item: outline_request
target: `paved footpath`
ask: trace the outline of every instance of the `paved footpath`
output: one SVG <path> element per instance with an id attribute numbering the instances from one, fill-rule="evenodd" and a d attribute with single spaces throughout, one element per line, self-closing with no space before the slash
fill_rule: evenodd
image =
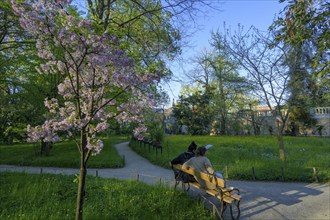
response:
<path id="1" fill-rule="evenodd" d="M 273 182 L 232 181 L 228 179 L 227 186 L 234 186 L 240 189 L 242 197 L 241 206 L 241 219 L 262 220 L 330 220 L 330 184 L 293 183 Z M 125 167 L 114 169 L 88 169 L 88 175 L 97 175 L 104 178 L 135 179 L 151 184 L 162 182 L 174 186 L 174 176 L 172 171 L 152 164 L 147 160 L 143 158 L 130 149 L 127 142 L 116 145 L 119 154 L 125 157 Z M 49 167 L 26 167 L 7 165 L 0 165 L 0 172 L 8 171 L 34 173 L 71 174 L 79 173 L 79 169 L 72 169 Z M 191 191 L 192 195 L 199 192 Z M 226 217 L 230 213 L 226 213 Z"/>

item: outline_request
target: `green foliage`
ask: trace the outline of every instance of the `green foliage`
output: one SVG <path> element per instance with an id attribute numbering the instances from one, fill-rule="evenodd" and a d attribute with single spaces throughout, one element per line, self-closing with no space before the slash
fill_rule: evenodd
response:
<path id="1" fill-rule="evenodd" d="M 210 106 L 210 93 L 206 91 L 199 91 L 199 90 L 189 94 L 186 96 L 180 96 L 178 102 L 173 109 L 173 114 L 176 119 L 178 126 L 186 125 L 188 128 L 188 133 L 192 135 L 199 135 L 208 134 L 210 131 L 210 125 L 212 117 L 212 110 Z"/>
<path id="2" fill-rule="evenodd" d="M 129 56 L 134 58 L 136 66 L 137 72 L 148 72 L 148 74 L 156 74 L 161 73 L 163 78 L 170 77 L 172 73 L 166 65 L 166 60 L 173 59 L 176 55 L 180 53 L 180 47 L 179 42 L 181 38 L 180 30 L 172 24 L 173 14 L 168 12 L 162 6 L 162 2 L 151 0 L 141 2 L 131 1 L 112 1 L 100 0 L 98 1 L 90 1 L 88 5 L 89 9 L 88 17 L 97 25 L 100 32 L 106 32 L 115 35 L 120 43 L 120 46 Z M 150 93 L 157 86 L 150 85 Z"/>
<path id="3" fill-rule="evenodd" d="M 147 134 L 145 135 L 145 139 L 146 139 L 153 142 L 154 143 L 161 144 L 162 140 L 163 142 L 164 132 L 164 116 L 163 109 L 146 109 L 144 116 L 145 124 L 147 128 Z"/>
<path id="4" fill-rule="evenodd" d="M 155 127 L 150 131 L 150 135 L 151 139 L 154 143 L 161 144 L 162 140 L 163 142 L 164 133 L 164 129 L 161 127 Z"/>
<path id="5" fill-rule="evenodd" d="M 313 55 L 312 60 L 312 64 L 314 71 L 314 75 L 319 76 L 329 75 L 330 63 L 328 54 L 328 50 L 330 46 L 330 28 L 329 24 L 330 14 L 330 2 L 319 0 L 293 1 L 281 0 L 281 2 L 289 2 L 281 14 L 281 15 L 270 28 L 276 30 L 276 38 L 280 44 L 283 43 L 292 47 L 295 47 L 304 44 L 308 47 L 309 53 Z"/>
<path id="6" fill-rule="evenodd" d="M 43 117 L 46 112 L 43 102 L 46 97 L 55 97 L 57 90 L 57 84 L 60 78 L 60 75 L 43 75 L 37 74 L 35 67 L 42 62 L 37 56 L 35 45 L 35 39 L 20 27 L 18 19 L 14 14 L 9 0 L 5 0 L 0 6 L 0 22 L 1 26 L 0 37 L 0 101 L 0 143 L 11 144 L 18 141 L 21 142 L 25 140 L 25 130 L 28 124 L 34 125 L 39 124 L 43 121 Z"/>
<path id="7" fill-rule="evenodd" d="M 201 220 L 213 219 L 210 214 L 201 203 L 196 203 L 184 191 L 176 191 L 160 185 L 156 186 L 152 186 L 136 181 L 122 181 L 114 179 L 103 179 L 90 176 L 87 176 L 86 195 L 85 199 L 84 214 L 85 219 L 179 219 L 203 219 Z M 76 183 L 73 182 L 74 176 L 42 174 L 4 173 L 0 173 L 0 219 L 64 219 L 74 219 L 75 210 L 75 203 Z"/>
<path id="8" fill-rule="evenodd" d="M 102 1 L 93 2 L 89 5 L 91 18 L 101 24 L 103 31 L 106 30 L 117 35 L 122 42 L 127 51 L 130 51 L 138 63 L 150 64 L 151 70 L 156 66 L 161 67 L 161 55 L 166 55 L 169 59 L 179 52 L 179 46 L 177 41 L 180 39 L 180 34 L 171 23 L 171 21 L 173 14 L 168 13 L 162 6 L 160 2 L 151 0 L 145 1 L 141 4 L 133 1 L 120 1 L 112 2 L 101 0 Z M 153 66 L 158 63 L 160 65 Z"/>
<path id="9" fill-rule="evenodd" d="M 59 167 L 78 168 L 80 163 L 79 156 L 79 152 L 76 145 L 73 141 L 64 141 L 66 142 L 57 143 L 53 145 L 53 149 L 48 156 L 40 156 L 40 145 L 27 144 L 5 145 L 0 145 L 0 164 L 9 164 L 25 166 L 40 166 L 53 167 L 51 166 Z M 113 145 L 127 140 L 126 137 L 120 136 L 115 136 L 103 140 L 104 142 L 104 147 L 100 154 L 95 156 L 91 156 L 89 160 L 88 167 L 95 168 L 107 168 L 122 167 L 124 166 L 124 162 L 123 158 L 119 155 Z"/>
<path id="10" fill-rule="evenodd" d="M 169 161 L 186 150 L 191 141 L 195 141 L 198 146 L 213 144 L 213 146 L 206 155 L 210 160 L 216 170 L 220 170 L 225 173 L 227 166 L 229 179 L 244 180 L 253 180 L 252 166 L 254 167 L 256 180 L 275 181 L 282 180 L 282 164 L 279 158 L 279 151 L 276 137 L 268 136 L 182 136 L 165 136 L 163 147 L 163 154 L 157 154 L 152 150 L 149 152 L 148 148 L 141 147 L 138 145 L 132 147 L 139 153 L 144 156 L 154 163 L 169 168 Z M 330 151 L 329 147 L 330 143 L 330 138 L 308 137 L 284 137 L 284 141 L 286 148 L 286 160 L 284 164 L 284 171 L 285 181 L 299 181 L 312 182 L 316 180 L 313 174 L 313 167 L 317 169 L 319 181 L 326 182 L 330 182 L 330 165 L 329 163 Z"/>
<path id="11" fill-rule="evenodd" d="M 183 86 L 181 90 L 181 95 L 178 102 L 174 107 L 173 114 L 178 121 L 177 124 L 187 126 L 189 134 L 196 135 L 211 134 L 229 134 L 235 131 L 229 126 L 242 120 L 234 114 L 252 102 L 248 94 L 253 88 L 245 77 L 239 76 L 238 71 L 239 66 L 231 57 L 229 51 L 226 47 L 222 36 L 218 33 L 213 33 L 211 41 L 212 52 L 200 55 L 195 60 L 195 68 L 189 75 L 195 83 L 191 85 Z M 240 98 L 244 95 L 244 99 Z"/>

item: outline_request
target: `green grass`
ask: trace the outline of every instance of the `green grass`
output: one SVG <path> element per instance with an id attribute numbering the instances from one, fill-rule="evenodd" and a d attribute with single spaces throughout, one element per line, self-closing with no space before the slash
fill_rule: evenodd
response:
<path id="1" fill-rule="evenodd" d="M 317 137 L 284 137 L 286 158 L 286 162 L 282 165 L 279 159 L 279 149 L 276 137 L 264 136 L 166 136 L 163 145 L 163 155 L 158 150 L 158 154 L 151 148 L 150 153 L 148 148 L 136 143 L 131 145 L 135 151 L 147 158 L 154 163 L 165 167 L 169 167 L 169 161 L 187 149 L 188 145 L 194 140 L 198 146 L 213 144 L 213 146 L 206 155 L 210 160 L 216 170 L 220 170 L 227 174 L 229 179 L 248 180 L 279 181 L 292 181 L 313 182 L 317 180 L 323 182 L 330 182 L 330 139 Z M 317 176 L 314 175 L 313 168 L 317 170 Z"/>
<path id="2" fill-rule="evenodd" d="M 182 191 L 175 191 L 164 186 L 158 185 L 152 186 L 136 181 L 122 181 L 114 179 L 103 179 L 91 176 L 87 176 L 86 183 L 86 194 L 84 204 L 84 219 L 126 219 L 135 220 L 142 219 L 158 220 L 174 219 L 181 220 L 199 219 L 203 220 L 212 219 L 211 214 L 206 210 L 202 204 L 198 203 Z M 74 176 L 43 174 L 5 173 L 0 173 L 0 219 L 4 220 L 7 219 L 13 220 L 17 219 L 24 220 L 44 219 L 57 220 L 74 219 L 75 215 L 75 206 L 77 185 L 73 182 Z"/>
<path id="3" fill-rule="evenodd" d="M 139 144 L 132 144 L 133 149 L 153 163 L 165 167 L 169 168 L 169 161 L 185 150 L 193 139 L 199 146 L 210 144 L 214 145 L 207 154 L 216 170 L 220 170 L 228 175 L 228 179 L 245 180 L 280 181 L 291 181 L 312 182 L 316 181 L 325 182 L 330 182 L 330 139 L 317 137 L 284 137 L 285 146 L 286 160 L 283 166 L 279 159 L 279 150 L 276 137 L 264 136 L 173 136 L 165 136 L 163 144 L 163 154 L 152 149 Z M 3 145 L 0 146 L 0 164 L 9 164 L 27 166 L 40 166 L 71 167 L 75 168 L 79 166 L 79 154 L 74 142 L 64 142 L 55 144 L 49 156 L 41 156 L 37 154 L 39 150 L 30 144 L 13 145 L 9 146 Z M 114 148 L 114 144 L 128 140 L 126 137 L 115 136 L 104 140 L 104 148 L 100 154 L 91 157 L 87 167 L 102 168 L 107 168 L 120 167 L 124 166 L 124 161 Z M 317 176 L 313 172 L 314 168 L 317 172 Z"/>
<path id="4" fill-rule="evenodd" d="M 76 145 L 74 141 L 66 142 L 55 143 L 48 156 L 40 155 L 40 147 L 32 144 L 1 145 L 0 146 L 0 164 L 18 165 L 25 166 L 39 166 L 56 167 L 75 168 L 79 167 L 80 159 L 79 152 Z M 121 136 L 114 136 L 106 139 L 103 139 L 104 147 L 100 154 L 95 156 L 91 156 L 88 162 L 88 167 L 95 168 L 105 168 L 124 167 L 124 161 L 117 152 L 114 146 L 117 143 L 127 141 L 127 137 Z"/>

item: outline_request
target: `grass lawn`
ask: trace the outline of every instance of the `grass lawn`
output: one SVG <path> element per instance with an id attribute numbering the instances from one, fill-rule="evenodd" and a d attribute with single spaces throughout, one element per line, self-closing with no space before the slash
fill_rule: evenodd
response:
<path id="1" fill-rule="evenodd" d="M 154 163 L 164 167 L 170 168 L 169 161 L 187 149 L 188 145 L 194 140 L 200 146 L 213 143 L 213 147 L 208 151 L 207 156 L 211 161 L 216 170 L 221 170 L 228 179 L 273 181 L 330 182 L 330 138 L 310 137 L 284 137 L 285 146 L 286 160 L 283 165 L 279 159 L 279 150 L 276 137 L 264 136 L 184 136 L 173 135 L 165 136 L 163 143 L 163 153 L 152 149 L 136 143 L 131 145 L 134 150 Z M 62 142 L 54 145 L 49 156 L 40 156 L 38 153 L 39 149 L 30 144 L 10 145 L 0 145 L 0 164 L 10 164 L 26 166 L 40 166 L 71 167 L 75 168 L 79 167 L 79 154 L 74 142 Z M 96 168 L 107 168 L 120 167 L 124 166 L 123 158 L 120 157 L 114 147 L 116 143 L 127 141 L 127 137 L 114 136 L 104 140 L 104 148 L 100 154 L 91 157 L 87 167 Z"/>
<path id="2" fill-rule="evenodd" d="M 37 166 L 58 167 L 75 168 L 79 167 L 80 161 L 80 155 L 75 142 L 71 141 L 69 142 L 62 142 L 54 144 L 54 145 L 48 156 L 41 156 L 39 152 L 40 152 L 40 147 L 35 146 L 32 144 L 0 145 L 0 164 L 5 164 L 27 166 Z M 123 167 L 124 163 L 123 159 L 118 154 L 114 146 L 117 143 L 127 141 L 127 137 L 121 136 L 114 136 L 109 138 L 103 139 L 104 147 L 100 154 L 95 156 L 91 156 L 88 162 L 88 167 L 93 168 L 104 168 Z"/>
<path id="3" fill-rule="evenodd" d="M 136 143 L 131 145 L 136 151 L 154 163 L 165 167 L 169 167 L 169 161 L 187 149 L 188 145 L 194 140 L 198 146 L 213 144 L 213 146 L 206 155 L 210 160 L 216 170 L 220 170 L 231 179 L 245 180 L 292 181 L 312 182 L 316 181 L 325 182 L 330 182 L 330 138 L 310 137 L 284 137 L 285 144 L 286 162 L 282 165 L 279 159 L 279 149 L 276 137 L 266 136 L 182 136 L 172 135 L 166 136 L 163 142 L 163 154 L 158 151 L 158 155 L 151 147 L 150 153 L 148 148 Z"/>
<path id="4" fill-rule="evenodd" d="M 176 191 L 160 185 L 151 186 L 137 181 L 122 181 L 114 179 L 103 179 L 91 176 L 87 176 L 86 183 L 86 195 L 84 203 L 84 219 L 96 220 L 107 219 L 121 219 L 138 220 L 142 219 L 159 220 L 173 219 L 180 220 L 196 219 L 205 220 L 209 220 L 214 219 L 201 203 L 197 203 L 183 191 Z M 5 219 L 36 220 L 42 219 L 57 220 L 74 219 L 75 215 L 75 208 L 77 185 L 73 180 L 75 176 L 43 174 L 5 173 L 0 173 L 0 219 L 5 220 Z"/>

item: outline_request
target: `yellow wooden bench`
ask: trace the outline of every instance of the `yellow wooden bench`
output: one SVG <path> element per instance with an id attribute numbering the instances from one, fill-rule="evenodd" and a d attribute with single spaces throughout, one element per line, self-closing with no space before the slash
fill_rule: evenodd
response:
<path id="1" fill-rule="evenodd" d="M 182 183 L 185 190 L 189 190 L 190 186 L 197 188 L 204 191 L 208 194 L 216 198 L 220 201 L 221 205 L 220 213 L 218 212 L 220 219 L 223 219 L 223 213 L 229 205 L 232 219 L 238 219 L 240 216 L 240 206 L 239 208 L 241 197 L 240 192 L 237 188 L 231 187 L 226 187 L 224 180 L 213 175 L 201 172 L 196 171 L 191 168 L 187 169 L 182 169 L 182 165 L 178 164 L 171 167 L 191 175 L 198 177 L 203 180 L 212 184 L 216 185 L 216 189 L 204 189 L 198 182 Z M 185 188 L 185 184 L 188 184 L 188 189 Z M 179 182 L 177 180 L 175 187 L 177 186 Z"/>

